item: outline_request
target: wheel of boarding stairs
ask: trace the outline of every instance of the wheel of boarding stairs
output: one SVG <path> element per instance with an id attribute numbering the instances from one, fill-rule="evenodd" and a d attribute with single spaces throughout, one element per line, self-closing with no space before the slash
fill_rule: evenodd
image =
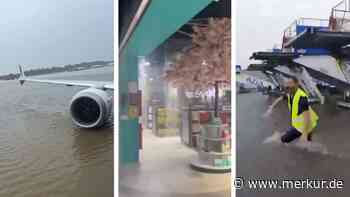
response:
<path id="1" fill-rule="evenodd" d="M 350 91 L 345 91 L 344 94 L 343 100 L 341 101 L 337 101 L 337 106 L 339 107 L 346 108 L 350 108 Z"/>

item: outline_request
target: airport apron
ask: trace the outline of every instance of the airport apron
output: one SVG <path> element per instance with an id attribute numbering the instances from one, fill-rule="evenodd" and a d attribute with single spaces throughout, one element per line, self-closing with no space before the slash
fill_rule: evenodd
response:
<path id="1" fill-rule="evenodd" d="M 311 123 L 311 127 L 306 132 L 305 128 L 306 124 L 305 125 L 304 113 L 298 115 L 299 106 L 299 102 L 301 97 L 308 97 L 306 93 L 302 90 L 299 87 L 298 89 L 293 97 L 293 101 L 291 101 L 290 96 L 288 96 L 288 106 L 289 110 L 291 113 L 292 126 L 300 132 L 304 134 L 307 134 L 311 132 L 317 125 L 318 117 L 317 115 L 309 105 L 309 107 Z"/>

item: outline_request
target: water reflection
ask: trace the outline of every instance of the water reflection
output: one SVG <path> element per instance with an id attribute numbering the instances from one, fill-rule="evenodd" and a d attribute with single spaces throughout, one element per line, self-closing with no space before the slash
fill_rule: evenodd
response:
<path id="1" fill-rule="evenodd" d="M 112 196 L 113 192 L 113 125 L 99 130 L 88 131 L 79 129 L 74 126 L 67 110 L 70 99 L 81 88 L 35 84 L 20 87 L 17 81 L 0 82 L 0 153 L 0 197 L 11 197 L 24 196 L 28 197 L 49 196 L 92 196 Z M 80 76 L 82 80 L 84 76 L 93 81 L 96 74 L 96 80 L 102 80 L 107 81 L 112 79 L 112 68 L 106 68 L 95 71 L 81 71 Z M 70 73 L 65 73 L 69 79 Z"/>

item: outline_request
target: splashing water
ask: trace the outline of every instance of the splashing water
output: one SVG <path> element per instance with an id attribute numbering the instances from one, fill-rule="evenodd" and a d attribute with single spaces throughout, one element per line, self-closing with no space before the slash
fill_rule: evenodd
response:
<path id="1" fill-rule="evenodd" d="M 290 147 L 294 147 L 300 149 L 305 150 L 308 152 L 314 153 L 318 153 L 324 155 L 330 155 L 335 156 L 339 158 L 345 158 L 345 156 L 341 154 L 333 153 L 329 152 L 326 146 L 325 145 L 318 142 L 313 141 L 309 142 L 309 141 L 296 140 L 293 142 L 286 144 L 282 143 L 281 140 L 283 133 L 282 133 L 278 131 L 274 131 L 272 135 L 266 138 L 263 142 L 263 144 L 270 144 L 274 143 L 275 144 L 279 144 Z M 277 104 L 283 100 L 283 97 L 279 97 L 270 105 L 268 107 L 266 111 L 262 116 L 264 118 L 271 116 L 275 107 L 277 106 Z"/>
<path id="2" fill-rule="evenodd" d="M 277 104 L 283 100 L 283 96 L 282 96 L 278 98 L 270 105 L 269 106 L 267 110 L 263 115 L 264 118 L 271 116 L 272 113 L 274 108 L 276 108 L 274 107 L 278 105 Z"/>
<path id="3" fill-rule="evenodd" d="M 270 105 L 266 112 L 262 115 L 263 118 L 267 118 L 267 117 L 271 116 L 271 115 L 273 111 L 273 109 Z"/>
<path id="4" fill-rule="evenodd" d="M 263 144 L 274 143 L 282 144 L 280 143 L 282 143 L 280 139 L 281 139 L 282 133 L 278 132 L 275 131 L 272 135 L 272 136 L 267 137 L 263 142 Z"/>
<path id="5" fill-rule="evenodd" d="M 325 145 L 322 144 L 318 142 L 312 141 L 311 142 L 307 141 L 307 142 L 299 140 L 295 140 L 297 141 L 287 144 L 284 145 L 289 146 L 290 146 L 305 150 L 309 152 L 315 153 L 319 153 L 323 155 L 334 155 L 338 157 L 344 157 L 341 155 L 333 154 L 329 152 Z M 283 135 L 281 132 L 275 131 L 272 135 L 266 138 L 263 142 L 263 144 L 269 144 L 273 143 L 278 144 L 283 144 L 281 141 L 281 136 Z"/>
<path id="6" fill-rule="evenodd" d="M 326 155 L 330 154 L 326 147 L 322 144 L 318 142 L 310 141 L 312 142 L 306 142 L 298 140 L 294 145 L 298 148 L 303 149 L 309 152 L 320 153 L 324 155 Z"/>

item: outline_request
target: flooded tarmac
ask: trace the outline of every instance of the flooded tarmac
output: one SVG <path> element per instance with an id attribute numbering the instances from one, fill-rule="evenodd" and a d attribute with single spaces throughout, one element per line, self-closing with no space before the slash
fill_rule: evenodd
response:
<path id="1" fill-rule="evenodd" d="M 0 197 L 75 197 L 82 196 L 86 197 L 107 196 L 113 196 L 113 125 L 99 130 L 87 130 L 76 128 L 71 121 L 68 110 L 70 98 L 82 88 L 29 83 L 21 87 L 17 81 L 0 81 Z M 95 69 L 76 72 L 48 75 L 44 78 L 113 81 L 113 67 Z"/>
<path id="2" fill-rule="evenodd" d="M 280 135 L 284 133 L 289 126 L 290 121 L 286 101 L 281 102 L 267 118 L 263 116 L 269 105 L 277 98 L 264 96 L 259 93 L 251 93 L 247 94 L 238 94 L 237 100 L 237 176 L 244 179 L 246 184 L 248 180 L 303 180 L 307 179 L 328 180 L 336 179 L 344 181 L 344 189 L 258 189 L 249 189 L 247 185 L 237 191 L 237 196 L 242 197 L 267 196 L 265 197 L 278 196 L 289 196 L 294 197 L 298 195 L 311 197 L 314 196 L 323 197 L 330 196 L 330 191 L 332 196 L 349 196 L 350 190 L 348 184 L 350 181 L 350 172 L 349 168 L 350 160 L 350 110 L 336 108 L 335 102 L 335 98 L 327 98 L 327 103 L 323 105 L 318 105 L 312 106 L 319 115 L 320 119 L 319 124 L 314 133 L 313 138 L 313 143 L 306 145 L 298 142 L 288 145 L 284 145 L 279 142 Z"/>

